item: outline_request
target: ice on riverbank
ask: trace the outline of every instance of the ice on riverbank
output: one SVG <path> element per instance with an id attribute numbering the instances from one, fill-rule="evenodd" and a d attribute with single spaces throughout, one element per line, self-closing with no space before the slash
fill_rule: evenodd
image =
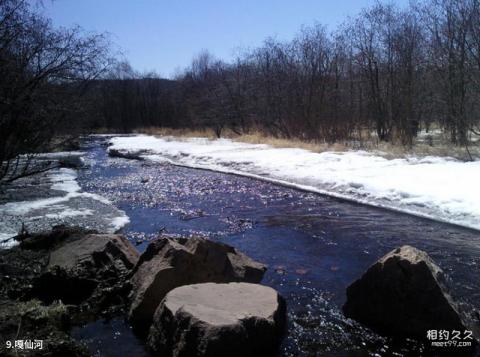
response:
<path id="1" fill-rule="evenodd" d="M 46 173 L 23 179 L 25 182 L 9 188 L 18 197 L 24 197 L 28 199 L 10 201 L 0 205 L 0 248 L 8 248 L 18 243 L 11 238 L 17 235 L 22 228 L 30 232 L 34 232 L 51 229 L 55 225 L 77 226 L 89 229 L 94 229 L 100 232 L 113 233 L 120 229 L 130 221 L 124 212 L 118 209 L 107 199 L 98 195 L 82 191 L 76 180 L 77 174 L 75 170 L 67 168 L 59 168 Z"/>
<path id="2" fill-rule="evenodd" d="M 473 228 L 480 229 L 480 190 L 477 185 L 480 180 L 480 161 L 470 162 L 462 162 L 451 158 L 435 157 L 395 159 L 391 160 L 363 151 L 333 152 L 316 153 L 301 149 L 285 148 L 274 148 L 268 145 L 240 143 L 226 139 L 212 140 L 197 138 L 180 139 L 169 137 L 159 138 L 151 136 L 140 135 L 127 137 L 115 137 L 110 140 L 110 149 L 122 153 L 138 154 L 143 158 L 155 161 L 166 161 L 174 164 L 244 175 L 267 180 L 311 191 L 417 215 Z"/>

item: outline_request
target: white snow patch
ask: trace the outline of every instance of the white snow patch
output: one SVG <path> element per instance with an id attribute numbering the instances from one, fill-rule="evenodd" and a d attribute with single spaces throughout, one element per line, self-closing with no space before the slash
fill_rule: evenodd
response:
<path id="1" fill-rule="evenodd" d="M 55 209 L 61 209 L 61 212 L 57 213 L 55 213 L 45 214 L 45 217 L 50 218 L 61 219 L 69 217 L 83 216 L 87 216 L 92 215 L 96 212 L 90 209 L 80 209 L 76 210 L 69 208 L 65 206 L 58 206 L 60 207 L 55 207 Z"/>
<path id="2" fill-rule="evenodd" d="M 55 205 L 66 202 L 75 197 L 86 197 L 94 199 L 106 204 L 112 204 L 111 201 L 104 197 L 96 194 L 85 192 L 79 192 L 81 189 L 76 180 L 77 174 L 74 169 L 62 168 L 49 173 L 48 178 L 51 183 L 51 189 L 67 192 L 66 196 L 59 196 L 48 198 L 29 201 L 23 201 L 11 202 L 1 205 L 0 206 L 0 213 L 15 215 L 24 215 L 30 212 L 30 211 Z"/>
<path id="3" fill-rule="evenodd" d="M 139 153 L 146 159 L 161 162 L 169 161 L 173 164 L 206 169 L 254 177 L 311 191 L 343 198 L 474 228 L 480 230 L 480 191 L 477 186 L 480 181 L 480 161 L 470 162 L 462 162 L 451 158 L 435 157 L 397 159 L 391 160 L 363 151 L 335 152 L 316 153 L 301 149 L 277 148 L 262 144 L 239 143 L 226 139 L 212 140 L 200 138 L 183 139 L 179 140 L 171 137 L 158 138 L 151 136 L 139 135 L 128 137 L 115 137 L 110 140 L 110 149 L 122 152 Z"/>
<path id="4" fill-rule="evenodd" d="M 72 217 L 82 217 L 96 215 L 95 211 L 91 209 L 85 208 L 74 209 L 68 206 L 67 202 L 76 197 L 83 197 L 92 199 L 108 205 L 112 205 L 111 201 L 104 197 L 93 193 L 82 192 L 77 180 L 77 174 L 75 170 L 67 168 L 62 168 L 50 171 L 47 175 L 51 190 L 64 191 L 66 195 L 28 201 L 22 201 L 10 202 L 0 205 L 0 217 L 9 220 L 15 217 L 21 217 L 26 223 L 45 218 L 49 219 L 60 220 Z M 0 233 L 0 249 L 5 248 L 10 248 L 19 243 L 13 239 L 10 239 L 19 233 L 8 225 L 3 227 L 4 231 Z M 120 216 L 111 217 L 108 230 L 110 232 L 116 232 L 129 223 L 129 219 L 125 212 L 118 210 Z M 47 211 L 41 216 L 27 216 L 40 208 Z"/>
<path id="5" fill-rule="evenodd" d="M 425 129 L 418 131 L 417 136 L 418 138 L 433 137 L 439 137 L 443 135 L 444 133 L 442 129 L 432 129 L 427 132 Z"/>
<path id="6" fill-rule="evenodd" d="M 121 216 L 113 218 L 110 224 L 114 233 L 118 231 L 126 225 L 130 223 L 130 218 L 126 215 L 123 216 Z"/>
<path id="7" fill-rule="evenodd" d="M 56 159 L 60 159 L 65 157 L 76 156 L 80 157 L 81 156 L 85 155 L 85 151 L 64 151 L 60 152 L 53 152 L 39 153 L 35 155 L 40 158 Z"/>
<path id="8" fill-rule="evenodd" d="M 9 239 L 11 238 L 16 235 L 18 235 L 14 232 L 4 232 L 0 233 L 0 249 L 7 249 L 19 244 L 20 243 L 13 239 Z"/>
<path id="9" fill-rule="evenodd" d="M 76 180 L 77 176 L 76 170 L 66 168 L 62 168 L 56 171 L 49 174 L 49 178 L 52 183 L 51 188 L 52 189 L 63 191 L 69 193 L 77 192 L 81 190 L 81 189 Z"/>
<path id="10" fill-rule="evenodd" d="M 11 202 L 1 205 L 0 206 L 0 213 L 4 214 L 13 215 L 26 215 L 31 211 L 64 202 L 68 201 L 70 198 L 70 193 L 69 195 L 36 200 L 28 201 L 23 201 Z"/>

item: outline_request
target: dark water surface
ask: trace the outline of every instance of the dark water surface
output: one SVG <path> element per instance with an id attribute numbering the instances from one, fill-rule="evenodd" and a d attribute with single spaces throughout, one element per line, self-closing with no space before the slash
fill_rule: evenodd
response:
<path id="1" fill-rule="evenodd" d="M 101 138 L 89 142 L 86 149 L 92 167 L 79 172 L 79 183 L 85 191 L 97 193 L 109 198 L 130 217 L 131 222 L 122 232 L 142 250 L 160 232 L 173 235 L 199 235 L 235 246 L 251 257 L 269 266 L 262 283 L 278 290 L 287 300 L 289 324 L 288 333 L 281 348 L 281 356 L 383 356 L 387 355 L 404 356 L 437 355 L 414 341 L 383 338 L 342 315 L 341 308 L 346 299 L 345 292 L 347 286 L 362 275 L 365 270 L 381 256 L 398 246 L 409 244 L 426 251 L 450 277 L 453 294 L 462 302 L 480 310 L 480 233 L 470 230 L 283 187 L 247 178 L 162 164 L 108 157 Z M 96 356 L 148 355 L 122 319 L 104 322 L 100 321 L 74 331 L 74 335 L 85 339 Z"/>

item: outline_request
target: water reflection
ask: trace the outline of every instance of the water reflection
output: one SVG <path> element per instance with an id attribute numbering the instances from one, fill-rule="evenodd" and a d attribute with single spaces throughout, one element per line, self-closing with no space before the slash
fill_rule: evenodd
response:
<path id="1" fill-rule="evenodd" d="M 382 338 L 341 315 L 341 307 L 345 300 L 345 288 L 357 278 L 377 259 L 392 249 L 406 243 L 426 251 L 449 274 L 454 294 L 459 300 L 480 310 L 480 235 L 476 232 L 462 228 L 286 188 L 246 178 L 199 170 L 107 157 L 104 149 L 98 141 L 91 141 L 87 150 L 92 167 L 80 173 L 79 181 L 84 190 L 99 193 L 113 200 L 131 218 L 131 224 L 123 231 L 141 250 L 160 233 L 174 235 L 199 235 L 234 245 L 253 258 L 267 264 L 269 268 L 263 283 L 278 289 L 287 301 L 289 313 L 289 331 L 282 348 L 282 355 L 318 355 L 341 356 L 386 355 L 427 355 L 431 354 L 415 341 Z"/>

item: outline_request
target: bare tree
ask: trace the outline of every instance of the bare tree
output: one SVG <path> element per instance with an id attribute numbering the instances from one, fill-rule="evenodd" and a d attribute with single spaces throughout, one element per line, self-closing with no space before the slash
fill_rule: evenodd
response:
<path id="1" fill-rule="evenodd" d="M 54 29 L 48 20 L 31 11 L 27 2 L 22 0 L 0 0 L 0 180 L 11 180 L 28 174 L 38 169 L 29 165 L 28 155 L 44 149 L 59 129 L 67 125 L 71 131 L 74 127 L 70 113 L 76 110 L 81 102 L 72 100 L 84 93 L 89 83 L 100 76 L 111 62 L 108 55 L 109 45 L 103 35 L 84 35 L 79 28 L 67 29 Z"/>

